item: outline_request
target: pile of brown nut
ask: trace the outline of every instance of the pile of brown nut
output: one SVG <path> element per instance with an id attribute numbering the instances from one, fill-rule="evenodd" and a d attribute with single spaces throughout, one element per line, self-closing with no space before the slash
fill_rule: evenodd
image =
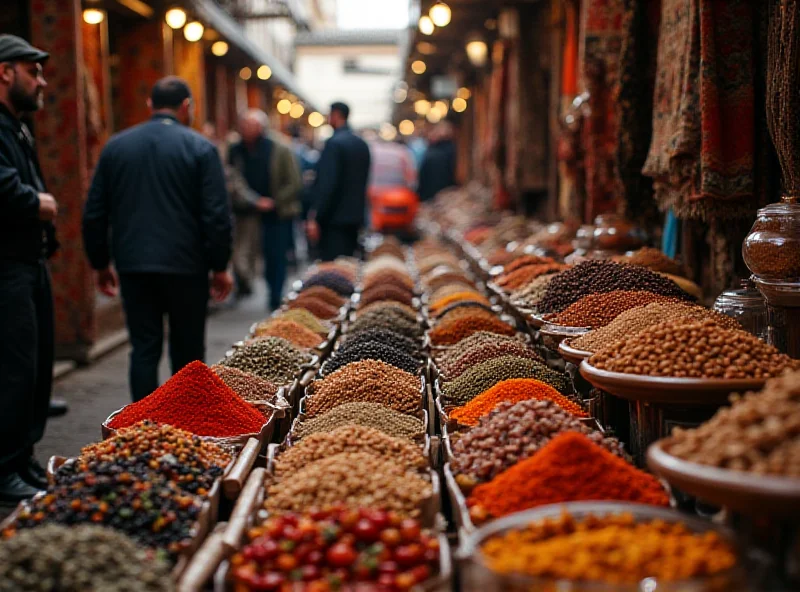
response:
<path id="1" fill-rule="evenodd" d="M 695 429 L 674 429 L 671 438 L 665 441 L 664 448 L 668 453 L 691 462 L 723 468 L 769 475 L 777 475 L 800 478 L 800 372 L 794 372 L 769 380 L 762 391 L 748 393 L 740 397 L 733 397 L 733 406 L 719 410 L 712 419 Z"/>
<path id="2" fill-rule="evenodd" d="M 279 479 L 269 487 L 264 507 L 271 512 L 291 511 L 298 512 L 313 508 L 322 508 L 337 504 L 355 508 L 370 507 L 392 510 L 411 517 L 419 516 L 422 503 L 433 494 L 431 483 L 421 476 L 407 471 L 393 459 L 386 459 L 362 452 L 345 452 L 310 463 L 286 479 Z"/>
<path id="3" fill-rule="evenodd" d="M 800 361 L 794 360 L 745 331 L 724 329 L 710 319 L 697 321 L 671 322 L 654 325 L 630 337 L 620 339 L 594 354 L 588 363 L 602 370 L 631 374 L 691 378 L 741 379 L 759 379 L 777 376 L 787 369 L 800 369 Z"/>
<path id="4" fill-rule="evenodd" d="M 328 432 L 347 425 L 361 425 L 379 430 L 393 437 L 412 440 L 421 438 L 424 433 L 424 424 L 422 420 L 416 417 L 393 410 L 379 403 L 360 402 L 342 404 L 316 417 L 310 418 L 296 424 L 292 433 L 297 437 L 303 438 L 315 433 Z"/>
<path id="5" fill-rule="evenodd" d="M 370 360 L 362 360 L 347 365 L 320 380 L 314 381 L 309 387 L 306 402 L 306 413 L 313 417 L 325 412 L 343 403 L 352 402 L 373 402 L 380 403 L 398 411 L 409 414 L 415 414 L 419 411 L 421 403 L 420 384 L 419 378 L 382 361 Z"/>
<path id="6" fill-rule="evenodd" d="M 332 431 L 314 434 L 289 447 L 278 456 L 275 466 L 276 477 L 284 478 L 311 463 L 344 452 L 362 452 L 379 457 L 390 457 L 408 470 L 419 470 L 427 467 L 427 462 L 418 445 L 406 439 L 395 438 L 373 428 L 351 425 L 338 428 Z"/>
<path id="7" fill-rule="evenodd" d="M 582 433 L 595 443 L 620 456 L 625 457 L 620 441 L 607 437 L 584 424 L 580 420 L 551 401 L 528 400 L 516 403 L 501 403 L 487 416 L 481 418 L 480 424 L 458 438 L 452 446 L 453 456 L 451 465 L 462 488 L 467 489 L 479 482 L 489 481 L 508 468 L 525 459 L 530 457 L 555 436 L 566 431 L 573 431 Z"/>

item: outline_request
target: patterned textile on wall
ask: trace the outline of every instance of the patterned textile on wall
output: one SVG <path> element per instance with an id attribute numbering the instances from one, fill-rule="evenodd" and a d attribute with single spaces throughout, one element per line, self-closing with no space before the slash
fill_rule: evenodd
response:
<path id="1" fill-rule="evenodd" d="M 618 68 L 622 34 L 623 0 L 587 0 L 583 5 L 581 69 L 584 87 L 590 92 L 591 115 L 585 123 L 583 140 L 585 152 L 586 182 L 586 204 L 585 219 L 590 222 L 597 215 L 616 211 L 615 201 L 619 185 L 615 170 L 614 161 L 617 123 L 614 97 L 618 81 Z"/>
<path id="2" fill-rule="evenodd" d="M 679 218 L 697 218 L 702 219 L 746 217 L 752 215 L 754 186 L 755 122 L 754 103 L 754 3 L 750 0 L 663 0 L 657 66 L 653 119 L 653 138 L 643 173 L 653 178 L 657 202 L 662 211 L 672 207 Z"/>

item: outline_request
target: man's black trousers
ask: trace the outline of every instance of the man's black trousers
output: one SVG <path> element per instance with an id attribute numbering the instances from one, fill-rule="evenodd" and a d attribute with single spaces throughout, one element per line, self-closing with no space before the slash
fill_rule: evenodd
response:
<path id="1" fill-rule="evenodd" d="M 355 256 L 358 246 L 359 226 L 345 226 L 325 225 L 320 227 L 320 240 L 319 244 L 320 256 L 323 261 L 332 261 L 340 256 Z"/>
<path id="2" fill-rule="evenodd" d="M 148 273 L 120 273 L 121 292 L 132 349 L 130 360 L 129 378 L 132 400 L 137 401 L 148 395 L 159 386 L 158 367 L 162 355 L 164 338 L 164 317 L 168 320 L 170 362 L 173 374 L 192 361 L 199 360 L 203 361 L 205 356 L 205 332 L 209 290 L 209 280 L 207 275 L 191 275 Z"/>
<path id="3" fill-rule="evenodd" d="M 43 437 L 51 398 L 54 352 L 54 317 L 50 275 L 44 259 L 35 264 L 0 260 L 0 474 L 12 471 L 30 456 L 34 445 Z"/>

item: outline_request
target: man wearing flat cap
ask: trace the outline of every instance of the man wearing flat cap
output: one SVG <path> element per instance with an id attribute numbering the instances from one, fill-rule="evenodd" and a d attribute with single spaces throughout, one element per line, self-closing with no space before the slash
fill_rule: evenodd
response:
<path id="1" fill-rule="evenodd" d="M 58 211 L 57 201 L 46 191 L 31 133 L 21 118 L 43 107 L 43 92 L 46 86 L 42 68 L 49 55 L 15 35 L 0 35 L 0 504 L 12 504 L 29 497 L 46 487 L 45 473 L 33 457 L 33 447 L 43 436 L 50 403 L 54 352 L 54 324 L 51 285 L 46 261 L 57 248 L 53 223 Z"/>

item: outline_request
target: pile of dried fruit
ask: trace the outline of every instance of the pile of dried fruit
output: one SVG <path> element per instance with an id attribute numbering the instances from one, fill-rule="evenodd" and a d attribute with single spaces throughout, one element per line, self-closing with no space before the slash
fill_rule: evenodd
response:
<path id="1" fill-rule="evenodd" d="M 301 587 L 309 592 L 317 590 L 372 589 L 403 592 L 427 581 L 439 571 L 439 542 L 433 533 L 422 529 L 419 522 L 396 513 L 364 508 L 333 508 L 328 510 L 316 510 L 301 514 L 287 513 L 274 517 L 248 531 L 249 543 L 231 559 L 232 579 L 237 590 L 250 591 L 295 589 Z"/>

